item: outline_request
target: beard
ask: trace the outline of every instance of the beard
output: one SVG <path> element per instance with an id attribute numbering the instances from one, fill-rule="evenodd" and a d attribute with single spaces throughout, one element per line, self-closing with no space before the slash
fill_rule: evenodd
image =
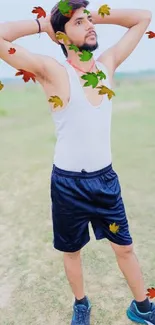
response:
<path id="1" fill-rule="evenodd" d="M 84 50 L 92 52 L 96 50 L 99 46 L 98 42 L 96 42 L 96 43 L 92 45 L 87 43 L 85 43 L 81 46 L 78 46 L 80 52 L 82 52 Z"/>

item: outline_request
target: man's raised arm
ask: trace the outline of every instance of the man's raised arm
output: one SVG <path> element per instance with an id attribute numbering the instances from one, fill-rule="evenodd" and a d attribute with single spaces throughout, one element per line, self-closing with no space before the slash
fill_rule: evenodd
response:
<path id="1" fill-rule="evenodd" d="M 21 69 L 33 73 L 37 76 L 42 77 L 46 72 L 46 56 L 38 54 L 34 54 L 30 52 L 22 47 L 16 44 L 11 42 L 17 39 L 25 36 L 32 35 L 38 33 L 39 29 L 38 23 L 34 20 L 20 20 L 22 21 L 10 22 L 0 23 L 0 58 L 10 65 L 16 69 Z M 41 25 L 41 32 L 47 32 L 51 39 L 55 40 L 54 32 L 50 23 L 50 18 L 48 15 L 46 18 L 42 18 L 38 19 Z M 16 49 L 14 54 L 9 53 L 10 48 Z M 54 58 L 53 61 L 54 64 Z"/>

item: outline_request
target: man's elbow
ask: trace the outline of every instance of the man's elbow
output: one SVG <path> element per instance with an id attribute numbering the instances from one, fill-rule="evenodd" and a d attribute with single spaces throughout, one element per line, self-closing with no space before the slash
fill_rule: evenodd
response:
<path id="1" fill-rule="evenodd" d="M 152 12 L 150 10 L 146 10 L 145 19 L 147 19 L 151 21 L 152 19 Z"/>

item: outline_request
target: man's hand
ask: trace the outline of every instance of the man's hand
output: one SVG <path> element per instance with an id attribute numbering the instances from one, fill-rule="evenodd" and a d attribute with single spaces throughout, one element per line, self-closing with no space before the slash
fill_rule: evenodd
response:
<path id="1" fill-rule="evenodd" d="M 47 15 L 46 18 L 43 18 L 43 17 L 39 19 L 39 20 L 41 24 L 41 28 L 43 23 L 44 24 L 43 31 L 45 31 L 49 36 L 55 43 L 59 44 L 59 43 L 56 38 L 55 33 L 51 24 L 51 15 Z"/>

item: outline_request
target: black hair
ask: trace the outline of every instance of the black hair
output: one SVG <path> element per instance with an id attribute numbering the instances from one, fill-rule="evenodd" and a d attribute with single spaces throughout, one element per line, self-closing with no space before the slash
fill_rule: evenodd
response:
<path id="1" fill-rule="evenodd" d="M 62 14 L 61 13 L 58 6 L 59 4 L 59 2 L 58 2 L 51 11 L 51 19 L 50 21 L 52 26 L 55 33 L 58 31 L 65 32 L 65 25 L 71 18 L 67 17 Z M 89 1 L 85 0 L 69 0 L 68 4 L 71 6 L 73 11 L 80 8 L 84 7 L 85 8 L 89 5 Z M 62 49 L 65 56 L 68 57 L 68 54 L 66 49 L 64 45 L 62 44 L 60 44 Z"/>

